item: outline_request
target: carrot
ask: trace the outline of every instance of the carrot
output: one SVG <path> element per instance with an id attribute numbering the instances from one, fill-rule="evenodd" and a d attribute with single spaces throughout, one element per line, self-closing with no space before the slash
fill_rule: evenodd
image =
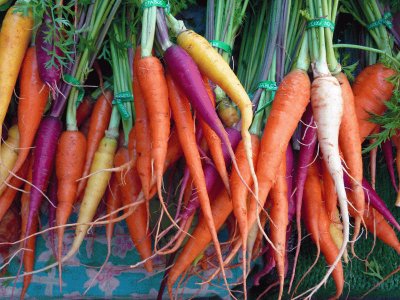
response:
<path id="1" fill-rule="evenodd" d="M 136 129 L 137 157 L 137 168 L 140 178 L 143 191 L 146 199 L 149 199 L 151 175 L 151 144 L 148 140 L 151 133 L 148 115 L 145 102 L 138 78 L 138 62 L 140 58 L 140 47 L 138 47 L 135 52 L 134 65 L 133 67 L 134 71 L 133 82 L 134 104 L 136 116 L 135 125 Z"/>
<path id="2" fill-rule="evenodd" d="M 148 214 L 145 202 L 136 207 L 132 214 L 128 216 L 126 220 L 132 240 L 140 256 L 143 260 L 148 258 L 152 255 L 150 234 L 148 231 Z M 136 169 L 136 167 L 132 167 L 126 172 L 122 171 L 116 173 L 116 179 L 119 185 L 122 203 L 124 206 L 134 202 L 141 190 L 140 178 Z M 130 159 L 129 150 L 125 147 L 120 147 L 117 152 L 114 159 L 115 166 L 118 167 L 128 162 Z M 148 272 L 152 272 L 153 268 L 151 260 L 148 260 L 143 264 Z"/>
<path id="3" fill-rule="evenodd" d="M 76 113 L 76 123 L 79 128 L 87 119 L 91 114 L 94 107 L 95 102 L 90 96 L 86 96 L 82 101 L 78 107 Z"/>
<path id="4" fill-rule="evenodd" d="M 375 234 L 383 242 L 392 248 L 400 255 L 400 242 L 394 230 L 385 219 L 382 214 L 377 211 L 376 209 L 371 207 L 369 210 L 364 211 L 363 219 L 367 228 L 369 232 Z M 353 216 L 357 214 L 351 206 L 349 206 L 349 213 Z M 349 198 L 353 197 L 349 194 Z"/>
<path id="5" fill-rule="evenodd" d="M 325 162 L 322 162 L 322 167 L 323 189 L 323 193 L 325 205 L 326 210 L 331 221 L 334 222 L 340 222 L 340 220 L 336 218 L 336 214 L 335 213 L 337 209 L 337 194 L 336 192 L 334 183 Z"/>
<path id="6" fill-rule="evenodd" d="M 319 224 L 320 212 L 319 206 L 322 201 L 322 189 L 319 176 L 318 163 L 319 162 L 315 162 L 308 167 L 306 180 L 304 186 L 303 199 L 302 204 L 302 218 L 304 222 L 305 226 L 307 230 L 310 234 L 312 239 L 316 245 L 317 249 L 317 254 L 315 259 L 313 263 L 309 268 L 308 272 L 305 272 L 297 284 L 294 290 L 293 294 L 295 294 L 299 286 L 316 264 L 319 258 L 321 249 L 320 238 Z"/>
<path id="7" fill-rule="evenodd" d="M 391 138 L 396 148 L 396 163 L 397 173 L 400 174 L 400 134 L 399 132 Z M 400 180 L 399 182 L 399 191 L 397 194 L 397 198 L 395 204 L 395 206 L 400 207 Z"/>
<path id="8" fill-rule="evenodd" d="M 3 20 L 0 35 L 0 89 L 1 93 L 0 98 L 0 124 L 3 124 L 14 89 L 21 65 L 32 34 L 33 22 L 32 13 L 30 9 L 25 15 L 15 11 L 18 7 L 18 3 L 9 8 Z M 0 128 L 0 137 L 1 133 L 2 128 Z"/>
<path id="9" fill-rule="evenodd" d="M 355 220 L 355 224 L 353 236 L 353 242 L 359 234 L 360 230 L 363 212 L 365 208 L 365 202 L 364 193 L 361 185 L 363 176 L 363 166 L 361 150 L 361 142 L 359 138 L 359 128 L 355 109 L 353 92 L 346 76 L 344 73 L 339 73 L 336 77 L 339 81 L 342 92 L 343 104 L 343 114 L 339 132 L 339 145 L 345 162 L 348 169 L 348 171 L 352 178 L 351 185 L 351 193 L 355 196 L 351 198 L 354 199 L 353 205 L 359 213 L 359 215 Z"/>
<path id="10" fill-rule="evenodd" d="M 190 30 L 181 30 L 177 36 L 177 43 L 191 56 L 198 66 L 201 72 L 225 91 L 230 98 L 238 107 L 241 113 L 242 128 L 241 126 L 242 139 L 244 140 L 248 164 L 249 164 L 254 183 L 254 187 L 257 192 L 258 189 L 257 178 L 255 174 L 251 156 L 252 152 L 251 147 L 251 139 L 249 130 L 253 117 L 252 105 L 248 95 L 235 74 L 228 64 L 216 50 L 211 45 L 205 38 Z"/>
<path id="11" fill-rule="evenodd" d="M 171 109 L 173 113 L 173 117 L 177 125 L 178 134 L 186 160 L 194 185 L 195 186 L 204 218 L 210 231 L 219 262 L 222 267 L 223 263 L 222 254 L 217 235 L 217 230 L 215 226 L 210 205 L 210 201 L 208 196 L 204 174 L 202 167 L 200 155 L 197 146 L 194 131 L 194 122 L 192 118 L 189 103 L 183 94 L 183 93 L 174 82 L 171 76 L 167 73 L 167 82 Z M 222 271 L 225 283 L 228 286 L 225 275 L 224 270 Z"/>
<path id="12" fill-rule="evenodd" d="M 19 170 L 18 169 L 17 176 L 19 177 L 13 177 L 10 181 L 10 186 L 6 188 L 6 189 L 0 197 L 0 221 L 2 220 L 5 215 L 12 204 L 14 200 L 19 188 L 23 185 L 23 181 L 19 178 L 26 178 L 28 172 L 29 164 L 29 159 L 27 159 Z"/>
<path id="13" fill-rule="evenodd" d="M 18 151 L 19 141 L 20 137 L 17 125 L 13 125 L 8 131 L 8 136 L 7 140 L 3 144 L 0 150 L 0 157 L 1 161 L 0 168 L 0 182 L 4 182 L 13 168 L 18 156 Z M 7 185 L 2 184 L 2 189 L 1 187 L 0 194 L 1 194 L 7 186 Z"/>
<path id="14" fill-rule="evenodd" d="M 229 177 L 226 166 L 223 153 L 221 141 L 218 136 L 207 124 L 204 120 L 200 118 L 199 120 L 203 131 L 204 137 L 206 139 L 209 150 L 215 166 L 223 182 L 226 189 L 230 191 L 229 181 Z M 210 99 L 215 107 L 214 93 L 211 88 L 207 77 L 203 76 L 203 81 Z"/>
<path id="15" fill-rule="evenodd" d="M 281 299 L 283 294 L 285 271 L 286 232 L 288 224 L 288 197 L 287 192 L 286 169 L 286 156 L 284 156 L 281 162 L 281 164 L 277 173 L 277 178 L 275 183 L 271 190 L 272 207 L 270 212 L 271 222 L 270 230 L 271 240 L 275 247 L 274 256 L 275 261 L 280 284 L 279 294 L 278 298 Z"/>
<path id="16" fill-rule="evenodd" d="M 6 182 L 8 182 L 11 178 L 21 167 L 28 156 L 30 149 L 32 145 L 42 117 L 49 95 L 49 90 L 48 86 L 44 84 L 39 75 L 38 66 L 36 55 L 35 47 L 30 47 L 27 51 L 21 68 L 20 81 L 20 94 L 18 108 L 18 129 L 20 137 L 18 153 L 18 157 L 10 175 L 9 174 Z M 3 189 L 3 183 L 1 187 Z"/>
<path id="17" fill-rule="evenodd" d="M 168 89 L 162 65 L 158 58 L 151 56 L 149 57 L 141 58 L 137 63 L 137 74 L 139 83 L 145 103 L 148 115 L 151 134 L 151 153 L 154 169 L 154 175 L 157 180 L 157 187 L 160 200 L 163 201 L 161 190 L 163 170 L 168 144 L 168 140 L 170 132 L 170 125 L 168 95 Z"/>
<path id="18" fill-rule="evenodd" d="M 85 162 L 84 169 L 82 174 L 82 178 L 88 175 L 90 170 L 95 153 L 99 146 L 100 142 L 104 135 L 105 130 L 106 130 L 110 120 L 112 107 L 111 103 L 113 96 L 112 92 L 106 89 L 106 92 L 100 96 L 97 100 L 93 110 L 91 119 L 90 120 L 89 130 L 87 138 L 87 146 Z M 80 181 L 78 187 L 77 194 L 78 198 L 83 192 L 87 183 L 88 179 L 86 178 Z"/>
<path id="19" fill-rule="evenodd" d="M 206 220 L 202 217 L 191 236 L 188 240 L 170 272 L 167 284 L 169 292 L 171 295 L 172 287 L 178 278 L 196 258 L 199 254 L 203 252 L 212 239 L 207 226 Z M 232 202 L 226 189 L 223 189 L 211 203 L 212 213 L 216 229 L 219 230 L 233 210 Z M 253 152 L 252 156 L 255 164 L 257 162 L 259 151 L 257 144 L 254 144 L 252 148 Z M 246 184 L 250 184 L 250 176 L 248 176 L 249 181 Z M 241 184 L 243 184 L 242 180 L 240 179 Z M 238 185 L 237 181 L 234 185 Z M 231 181 L 231 186 L 234 186 Z"/>
<path id="20" fill-rule="evenodd" d="M 364 68 L 356 78 L 352 87 L 354 95 L 355 110 L 359 126 L 359 132 L 361 144 L 365 139 L 374 129 L 377 125 L 370 121 L 371 113 L 373 114 L 382 115 L 386 109 L 385 102 L 390 99 L 394 88 L 393 84 L 387 81 L 388 78 L 396 74 L 395 70 L 385 67 L 381 62 Z"/>
<path id="21" fill-rule="evenodd" d="M 325 257 L 325 258 L 329 266 L 335 263 L 335 261 L 339 254 L 339 249 L 332 238 L 330 231 L 330 221 L 327 213 L 323 204 L 324 203 L 319 203 L 319 209 L 320 209 L 318 225 L 319 231 L 319 235 L 321 251 Z M 336 288 L 336 294 L 332 297 L 337 300 L 343 292 L 344 282 L 344 278 L 342 262 L 340 260 L 332 273 L 332 276 L 335 282 Z"/>
<path id="22" fill-rule="evenodd" d="M 247 193 L 248 191 L 246 187 L 242 182 L 236 169 L 233 169 L 231 174 L 230 181 L 232 200 L 233 212 L 238 223 L 239 231 L 241 237 L 242 249 L 243 269 L 244 279 L 247 275 L 246 269 L 248 264 L 246 263 L 248 254 L 247 242 L 249 231 L 248 223 L 247 200 Z M 247 163 L 245 145 L 242 139 L 235 150 L 235 156 L 238 163 L 238 169 L 243 178 L 247 182 L 252 183 L 251 173 Z M 260 141 L 258 136 L 254 134 L 251 135 L 252 140 L 253 158 L 256 163 L 257 159 Z M 244 280 L 244 288 L 245 286 L 246 279 Z"/>
<path id="23" fill-rule="evenodd" d="M 58 144 L 56 158 L 56 172 L 58 183 L 58 188 L 57 193 L 58 203 L 56 213 L 56 226 L 65 225 L 72 211 L 73 205 L 76 199 L 76 195 L 78 184 L 77 180 L 81 177 L 85 160 L 84 162 L 86 151 L 86 137 L 79 131 L 64 131 L 61 136 Z M 60 280 L 61 284 L 61 263 L 64 231 L 65 227 L 60 227 L 57 229 L 58 233 L 58 253 Z"/>
<path id="24" fill-rule="evenodd" d="M 378 151 L 377 147 L 374 147 L 370 152 L 370 165 L 371 183 L 372 187 L 375 191 L 376 183 L 376 167 L 377 151 Z M 377 126 L 372 132 L 372 134 L 378 134 L 379 132 L 379 128 L 381 127 Z M 376 142 L 376 138 L 372 138 L 369 140 L 369 144 L 372 145 Z"/>
<path id="25" fill-rule="evenodd" d="M 121 198 L 121 193 L 119 185 L 117 181 L 116 175 L 115 173 L 111 175 L 110 182 L 107 189 L 106 194 L 106 213 L 111 215 L 106 219 L 110 221 L 106 226 L 107 251 L 107 255 L 103 264 L 99 270 L 96 274 L 91 280 L 89 285 L 83 294 L 85 295 L 93 285 L 93 284 L 100 274 L 102 272 L 103 268 L 107 263 L 111 254 L 111 248 L 112 236 L 114 231 L 115 223 L 111 221 L 113 220 L 118 216 L 115 214 L 110 214 L 120 208 L 122 203 Z"/>
<path id="26" fill-rule="evenodd" d="M 275 181 L 277 171 L 282 160 L 291 137 L 294 132 L 301 117 L 305 110 L 310 98 L 310 81 L 306 72 L 299 69 L 295 69 L 286 75 L 277 90 L 261 141 L 260 149 L 256 169 L 256 173 L 259 183 L 259 206 L 263 207 L 270 190 Z M 249 209 L 249 219 L 248 223 L 251 228 L 257 217 L 256 213 L 257 209 L 257 202 L 252 198 Z"/>
<path id="27" fill-rule="evenodd" d="M 30 183 L 32 180 L 32 170 L 33 160 L 29 168 L 27 179 L 28 183 L 25 183 L 24 190 L 21 199 L 21 227 L 22 229 L 21 234 L 21 238 L 25 237 L 36 232 L 38 228 L 38 219 L 36 216 L 33 220 L 30 227 L 30 231 L 26 232 L 28 225 L 28 220 L 30 205 L 30 192 L 32 187 Z M 24 269 L 25 273 L 33 271 L 34 264 L 36 236 L 34 236 L 29 238 L 26 242 L 21 242 L 25 245 L 22 246 L 27 250 L 23 252 L 23 259 Z M 21 299 L 23 299 L 26 292 L 30 284 L 33 275 L 25 275 L 23 281 L 23 288 L 21 294 Z"/>
<path id="28" fill-rule="evenodd" d="M 93 158 L 92 167 L 91 165 L 90 172 L 91 176 L 89 177 L 80 209 L 77 222 L 82 224 L 76 226 L 75 237 L 72 245 L 68 253 L 63 257 L 62 261 L 66 261 L 78 251 L 86 235 L 89 225 L 85 224 L 92 221 L 98 206 L 107 188 L 108 183 L 111 177 L 111 173 L 107 171 L 100 171 L 102 170 L 112 168 L 117 145 L 116 139 L 110 136 L 106 135 L 100 142 L 99 146 Z"/>

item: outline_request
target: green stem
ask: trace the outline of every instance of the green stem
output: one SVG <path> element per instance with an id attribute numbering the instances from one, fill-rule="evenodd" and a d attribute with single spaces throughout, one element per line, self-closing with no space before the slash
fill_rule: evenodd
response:
<path id="1" fill-rule="evenodd" d="M 157 8 L 155 5 L 154 7 L 146 8 L 143 11 L 142 27 L 141 48 L 141 56 L 144 57 L 148 57 L 152 56 L 152 51 L 154 42 L 154 38 L 156 26 L 156 20 Z M 143 3 L 145 0 L 140 1 Z"/>
<path id="2" fill-rule="evenodd" d="M 388 54 L 383 50 L 378 49 L 364 46 L 351 44 L 335 44 L 334 43 L 333 48 L 346 48 L 357 49 L 361 50 L 368 51 L 381 54 L 388 58 L 398 67 L 400 67 L 400 61 L 394 57 Z"/>
<path id="3" fill-rule="evenodd" d="M 108 129 L 106 132 L 106 137 L 117 139 L 118 139 L 119 135 L 119 128 L 120 120 L 121 120 L 119 112 L 116 106 L 114 105 L 112 109 L 112 112 L 110 120 Z"/>
<path id="4" fill-rule="evenodd" d="M 310 32 L 305 31 L 302 42 L 301 43 L 301 47 L 295 65 L 294 63 L 294 68 L 297 69 L 302 70 L 306 72 L 308 71 L 310 64 L 309 49 L 308 45 L 309 41 L 308 36 L 310 36 Z"/>
<path id="5" fill-rule="evenodd" d="M 328 67 L 332 74 L 335 75 L 341 72 L 341 67 L 336 58 L 333 47 L 332 46 L 333 34 L 330 28 L 324 28 L 326 50 Z M 322 4 L 323 11 L 323 15 L 325 16 L 329 16 L 330 21 L 334 22 L 336 16 L 332 17 L 330 13 L 332 9 L 331 5 L 327 5 L 327 0 L 323 0 L 323 6 Z"/>

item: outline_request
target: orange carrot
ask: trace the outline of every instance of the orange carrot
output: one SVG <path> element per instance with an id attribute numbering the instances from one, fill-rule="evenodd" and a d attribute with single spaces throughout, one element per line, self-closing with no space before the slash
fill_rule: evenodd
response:
<path id="1" fill-rule="evenodd" d="M 90 121 L 89 130 L 87 138 L 87 146 L 84 169 L 83 170 L 82 177 L 89 175 L 90 169 L 93 159 L 95 153 L 99 146 L 101 140 L 104 136 L 105 131 L 108 127 L 111 115 L 112 105 L 111 103 L 113 96 L 111 91 L 107 90 L 106 92 L 98 98 L 94 107 Z M 77 196 L 81 196 L 86 186 L 88 178 L 85 178 L 80 181 L 78 185 Z"/>
<path id="2" fill-rule="evenodd" d="M 32 145 L 42 117 L 49 95 L 49 88 L 40 78 L 39 74 L 35 47 L 30 47 L 27 51 L 23 62 L 20 74 L 20 95 L 18 107 L 18 129 L 20 137 L 18 155 L 18 157 L 12 170 L 14 174 L 19 170 L 28 156 L 30 149 Z M 6 180 L 7 182 L 11 179 L 12 175 L 11 173 Z"/>
<path id="3" fill-rule="evenodd" d="M 363 166 L 361 150 L 361 142 L 359 138 L 359 128 L 354 103 L 354 96 L 349 82 L 345 74 L 341 73 L 336 76 L 341 86 L 343 101 L 343 114 L 339 134 L 339 145 L 349 173 L 352 178 L 351 183 L 351 192 L 354 196 L 351 198 L 354 200 L 353 205 L 359 213 L 359 215 L 355 220 L 354 236 L 353 239 L 356 239 L 360 231 L 362 217 L 365 206 L 365 198 L 361 183 L 363 178 Z"/>
<path id="4" fill-rule="evenodd" d="M 244 279 L 247 275 L 246 269 L 247 267 L 247 251 L 253 249 L 247 249 L 247 242 L 249 231 L 248 222 L 247 199 L 248 190 L 240 178 L 237 170 L 233 169 L 231 174 L 230 181 L 233 211 L 238 225 L 241 238 L 242 248 L 243 269 Z M 252 181 L 251 172 L 247 160 L 245 145 L 242 139 L 235 150 L 235 157 L 238 165 L 238 169 L 243 179 L 251 185 Z M 257 160 L 260 141 L 258 136 L 252 133 L 251 139 L 253 154 L 253 159 L 255 163 Z M 246 281 L 244 280 L 244 286 Z"/>
<path id="5" fill-rule="evenodd" d="M 261 207 L 263 207 L 269 192 L 275 181 L 277 171 L 284 156 L 288 144 L 309 101 L 311 85 L 307 73 L 299 69 L 295 69 L 285 76 L 276 93 L 272 106 L 271 111 L 266 124 L 261 142 L 260 150 L 256 169 L 256 173 L 259 183 L 259 193 L 258 198 Z M 250 203 L 249 214 L 249 226 L 253 225 L 257 217 L 256 213 L 250 213 L 258 211 L 256 202 L 253 198 Z"/>
<path id="6" fill-rule="evenodd" d="M 202 127 L 203 133 L 208 145 L 210 153 L 216 168 L 227 190 L 230 191 L 229 178 L 225 162 L 223 155 L 221 140 L 218 136 L 204 120 L 200 118 L 199 120 Z M 203 76 L 203 81 L 210 99 L 215 107 L 215 98 L 207 77 Z"/>
<path id="7" fill-rule="evenodd" d="M 58 182 L 58 187 L 57 194 L 58 202 L 56 212 L 56 226 L 65 225 L 72 211 L 73 205 L 76 200 L 78 184 L 77 180 L 82 176 L 83 168 L 85 162 L 86 148 L 86 137 L 79 131 L 64 131 L 59 140 L 56 157 L 56 174 Z M 57 229 L 58 233 L 58 256 L 60 273 L 61 275 L 61 265 L 64 229 L 64 227 L 60 227 Z"/>
<path id="8" fill-rule="evenodd" d="M 170 295 L 172 292 L 172 287 L 180 275 L 186 270 L 199 254 L 203 252 L 212 239 L 211 235 L 206 222 L 205 218 L 201 217 L 198 224 L 182 250 L 177 259 L 169 274 L 167 285 Z M 223 189 L 211 203 L 212 215 L 214 220 L 215 228 L 219 230 L 233 210 L 232 202 L 226 189 Z M 258 143 L 252 145 L 252 155 L 254 164 L 257 162 L 259 151 Z M 241 185 L 244 185 L 241 179 L 238 179 L 238 182 L 234 183 L 231 180 L 231 186 Z M 242 177 L 248 180 L 246 183 L 248 186 L 251 182 L 251 175 L 247 176 Z M 245 161 L 247 164 L 247 155 Z M 241 174 L 245 175 L 247 172 Z"/>
<path id="9" fill-rule="evenodd" d="M 333 264 L 339 254 L 339 249 L 336 245 L 331 235 L 330 230 L 330 221 L 328 215 L 322 202 L 318 205 L 320 209 L 318 225 L 319 225 L 319 243 L 323 254 L 328 264 L 329 265 Z M 342 262 L 340 260 L 332 273 L 332 276 L 335 282 L 336 288 L 336 293 L 333 298 L 338 299 L 343 292 L 344 282 L 344 278 Z"/>
<path id="10" fill-rule="evenodd" d="M 2 220 L 8 209 L 9 209 L 13 202 L 17 193 L 19 188 L 23 185 L 23 181 L 19 178 L 26 178 L 28 172 L 29 164 L 29 159 L 26 159 L 21 168 L 18 170 L 17 175 L 19 177 L 14 177 L 10 180 L 9 184 L 10 184 L 0 197 L 0 221 Z"/>
<path id="11" fill-rule="evenodd" d="M 379 115 L 382 115 L 386 109 L 385 101 L 389 100 L 392 94 L 394 86 L 386 80 L 397 73 L 393 70 L 386 67 L 381 63 L 376 63 L 378 64 L 371 65 L 363 69 L 361 73 L 357 76 L 352 87 L 354 95 L 355 110 L 359 126 L 359 132 L 361 144 L 365 139 L 374 129 L 377 125 L 369 121 L 371 117 L 371 113 Z"/>
<path id="12" fill-rule="evenodd" d="M 364 211 L 363 219 L 367 228 L 369 232 L 375 234 L 383 242 L 392 248 L 400 255 L 400 242 L 395 232 L 391 226 L 387 222 L 383 216 L 377 211 L 372 207 L 368 210 Z M 349 206 L 349 212 L 351 216 L 358 215 L 351 206 Z M 349 194 L 349 199 L 353 196 Z"/>
<path id="13" fill-rule="evenodd" d="M 189 102 L 184 94 L 173 81 L 171 76 L 167 73 L 167 82 L 169 95 L 170 105 L 173 113 L 173 117 L 177 126 L 178 136 L 181 143 L 184 155 L 197 192 L 201 209 L 205 220 L 210 231 L 219 262 L 222 267 L 223 263 L 222 254 L 217 235 L 217 230 L 215 226 L 210 205 L 210 201 L 208 196 L 205 179 L 200 156 L 198 151 L 194 129 L 194 122 L 191 114 Z M 225 283 L 227 285 L 224 269 L 222 271 Z"/>
<path id="14" fill-rule="evenodd" d="M 132 240 L 141 258 L 146 259 L 150 257 L 152 253 L 151 248 L 151 243 L 150 234 L 148 231 L 148 214 L 145 202 L 134 208 L 133 212 L 126 220 Z M 136 167 L 132 167 L 127 172 L 123 171 L 120 171 L 115 174 L 117 182 L 118 182 L 121 195 L 122 204 L 125 206 L 134 202 L 141 190 L 140 179 Z M 115 167 L 118 167 L 130 161 L 129 150 L 125 147 L 120 147 L 116 153 L 114 161 Z M 148 272 L 152 272 L 153 268 L 151 260 L 148 260 L 143 264 Z"/>
<path id="15" fill-rule="evenodd" d="M 148 114 L 146 108 L 145 100 L 138 79 L 138 64 L 141 51 L 139 46 L 135 53 L 134 63 L 133 86 L 135 112 L 136 114 L 135 127 L 137 128 L 136 132 L 137 154 L 137 168 L 140 178 L 143 191 L 146 199 L 149 199 L 151 176 L 151 144 L 149 140 L 151 133 Z"/>
<path id="16" fill-rule="evenodd" d="M 286 233 L 288 224 L 288 199 L 287 190 L 286 167 L 286 160 L 284 155 L 277 173 L 277 178 L 275 183 L 271 190 L 271 195 L 272 205 L 270 213 L 271 221 L 270 230 L 271 240 L 277 250 L 274 250 L 274 257 L 280 284 L 279 294 L 278 298 L 281 300 L 283 293 L 285 270 Z"/>
<path id="17" fill-rule="evenodd" d="M 25 183 L 24 192 L 21 198 L 21 227 L 22 229 L 21 234 L 21 238 L 25 237 L 36 232 L 38 228 L 38 219 L 34 217 L 31 227 L 31 231 L 28 233 L 26 233 L 29 210 L 30 195 L 32 178 L 32 167 L 33 159 L 30 165 L 27 178 L 28 183 Z M 29 238 L 26 242 L 22 241 L 22 246 L 25 246 L 26 249 L 23 253 L 23 259 L 24 269 L 25 273 L 33 271 L 35 254 L 35 250 L 36 236 L 34 236 Z M 24 276 L 23 283 L 23 288 L 21 294 L 21 299 L 23 299 L 32 279 L 32 275 Z"/>

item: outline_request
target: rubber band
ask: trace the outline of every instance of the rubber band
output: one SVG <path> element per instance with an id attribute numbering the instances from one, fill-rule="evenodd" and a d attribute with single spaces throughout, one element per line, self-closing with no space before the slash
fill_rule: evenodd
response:
<path id="1" fill-rule="evenodd" d="M 154 7 L 158 7 L 166 9 L 166 12 L 169 13 L 170 11 L 170 7 L 169 3 L 167 3 L 163 0 L 146 0 L 141 4 L 141 8 L 142 10 L 148 8 Z"/>
<path id="2" fill-rule="evenodd" d="M 64 81 L 69 84 L 76 88 L 78 91 L 78 96 L 75 104 L 77 108 L 83 100 L 85 92 L 84 88 L 81 85 L 80 81 L 76 78 L 69 74 L 66 74 L 62 77 L 64 77 Z"/>
<path id="3" fill-rule="evenodd" d="M 257 88 L 258 89 L 264 89 L 268 91 L 275 91 L 279 88 L 278 87 L 275 81 L 271 81 L 267 80 L 266 81 L 262 81 L 258 83 Z"/>
<path id="4" fill-rule="evenodd" d="M 232 55 L 232 49 L 230 45 L 224 42 L 217 40 L 209 40 L 209 42 L 213 47 L 221 49 L 230 55 Z"/>
<path id="5" fill-rule="evenodd" d="M 383 18 L 373 22 L 371 24 L 367 25 L 367 29 L 370 30 L 371 30 L 382 25 L 387 27 L 388 29 L 392 29 L 393 25 L 391 21 L 392 19 L 392 15 L 390 12 L 386 12 L 383 16 Z"/>
<path id="6" fill-rule="evenodd" d="M 335 25 L 333 22 L 325 18 L 317 18 L 319 19 L 314 19 L 307 22 L 307 29 L 319 27 L 322 27 L 331 29 L 331 31 L 334 31 Z"/>
<path id="7" fill-rule="evenodd" d="M 117 105 L 117 108 L 120 114 L 122 119 L 126 120 L 130 118 L 132 116 L 131 115 L 127 110 L 127 109 L 124 104 L 126 102 L 133 102 L 133 96 L 131 92 L 127 91 L 123 92 L 121 92 L 116 94 L 112 102 L 113 105 Z"/>

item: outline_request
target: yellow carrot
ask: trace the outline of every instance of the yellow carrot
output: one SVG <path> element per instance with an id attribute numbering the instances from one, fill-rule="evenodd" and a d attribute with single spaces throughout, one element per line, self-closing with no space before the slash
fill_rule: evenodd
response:
<path id="1" fill-rule="evenodd" d="M 115 154 L 117 147 L 117 140 L 106 136 L 101 141 L 98 149 L 95 154 L 90 171 L 91 176 L 89 177 L 80 209 L 77 223 L 88 223 L 92 221 L 95 215 L 98 206 L 107 188 L 112 173 L 108 171 L 97 172 L 101 170 L 112 168 Z M 75 233 L 75 238 L 71 248 L 67 255 L 62 259 L 64 261 L 73 256 L 78 250 L 86 235 L 87 230 L 89 229 L 89 225 L 77 225 Z"/>
<path id="2" fill-rule="evenodd" d="M 19 12 L 14 12 L 18 4 L 9 8 L 4 18 L 0 33 L 0 137 L 1 135 L 1 126 L 4 121 L 14 89 L 21 65 L 25 55 L 26 50 L 30 41 L 33 27 L 33 19 L 30 11 L 25 15 Z"/>
<path id="3" fill-rule="evenodd" d="M 18 126 L 14 125 L 9 129 L 8 134 L 8 138 L 3 144 L 0 151 L 1 164 L 0 165 L 0 182 L 4 182 L 9 174 L 9 172 L 13 167 L 17 159 L 18 155 L 19 137 Z M 4 191 L 7 185 L 3 185 L 0 191 L 0 195 Z"/>

